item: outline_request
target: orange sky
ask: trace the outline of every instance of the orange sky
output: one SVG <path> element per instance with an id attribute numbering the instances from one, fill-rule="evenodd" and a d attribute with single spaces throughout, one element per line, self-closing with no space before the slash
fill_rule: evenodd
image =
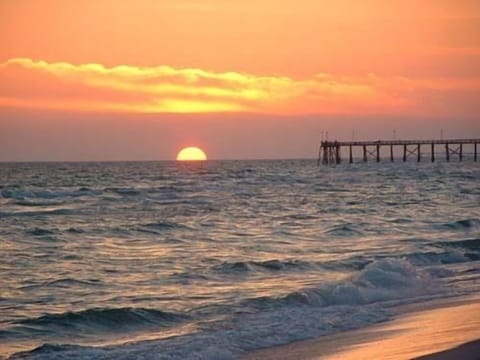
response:
<path id="1" fill-rule="evenodd" d="M 439 126 L 445 126 L 459 136 L 480 134 L 480 5 L 477 0 L 339 0 L 334 2 L 318 0 L 121 0 L 14 0 L 0 0 L 0 130 L 14 138 L 4 139 L 0 131 L 0 159 L 29 159 L 29 150 L 15 145 L 15 139 L 32 130 L 32 114 L 43 114 L 44 131 L 59 130 L 64 125 L 47 121 L 48 113 L 73 118 L 94 114 L 99 126 L 114 114 L 123 120 L 113 125 L 120 133 L 134 124 L 138 125 L 137 143 L 151 128 L 138 118 L 144 117 L 169 127 L 170 136 L 157 134 L 172 149 L 192 141 L 212 144 L 212 139 L 199 132 L 227 138 L 231 132 L 219 133 L 218 117 L 225 113 L 224 120 L 250 134 L 247 141 L 255 141 L 257 151 L 244 156 L 260 157 L 275 156 L 273 145 L 269 147 L 253 134 L 268 123 L 265 118 L 280 116 L 296 123 L 299 131 L 290 141 L 302 151 L 291 155 L 307 155 L 306 140 L 311 141 L 311 120 L 308 126 L 302 119 L 316 117 L 315 132 L 327 129 L 341 139 L 355 130 L 367 137 L 389 135 L 393 126 L 410 138 L 416 135 L 408 125 L 415 119 L 423 124 L 422 134 L 437 136 Z M 57 140 L 67 159 L 85 159 L 62 141 L 61 131 Z M 91 160 L 112 158 L 112 153 L 102 153 L 102 145 L 111 146 L 108 137 L 99 140 L 97 155 Z M 217 158 L 238 156 L 219 144 L 211 149 Z M 201 123 L 206 130 L 194 132 L 184 121 Z M 162 150 L 148 158 L 172 158 L 171 152 Z M 170 121 L 176 114 L 178 119 L 177 129 Z M 334 117 L 345 119 L 332 123 L 326 120 Z M 54 152 L 43 155 L 47 159 L 55 159 Z M 119 153 L 118 157 L 132 158 L 128 153 Z M 290 126 L 283 120 L 285 132 Z"/>

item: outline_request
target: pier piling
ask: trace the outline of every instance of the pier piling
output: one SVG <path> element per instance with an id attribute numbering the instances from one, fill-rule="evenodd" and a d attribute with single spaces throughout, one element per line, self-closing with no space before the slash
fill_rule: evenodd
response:
<path id="1" fill-rule="evenodd" d="M 421 162 L 422 156 L 422 145 L 430 145 L 431 149 L 431 162 L 435 162 L 436 158 L 435 149 L 437 145 L 445 145 L 445 151 L 446 161 L 450 161 L 452 156 L 460 161 L 464 161 L 464 145 L 473 145 L 473 158 L 476 163 L 478 159 L 477 144 L 480 143 L 480 139 L 450 139 L 446 140 L 443 139 L 439 140 L 389 140 L 367 141 L 321 141 L 317 164 L 321 163 L 326 165 L 333 164 L 340 164 L 342 160 L 341 155 L 342 146 L 348 146 L 349 154 L 349 164 L 354 162 L 353 152 L 355 147 L 361 147 L 363 155 L 362 158 L 363 162 L 368 162 L 368 158 L 375 159 L 377 163 L 381 161 L 381 146 L 390 146 L 390 161 L 394 163 L 394 147 L 399 146 L 403 146 L 403 162 L 407 161 L 409 157 L 416 157 L 417 162 Z"/>

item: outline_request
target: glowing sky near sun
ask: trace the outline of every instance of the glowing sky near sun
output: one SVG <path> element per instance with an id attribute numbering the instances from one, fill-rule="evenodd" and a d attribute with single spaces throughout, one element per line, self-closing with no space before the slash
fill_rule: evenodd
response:
<path id="1" fill-rule="evenodd" d="M 160 142 L 170 142 L 173 149 L 179 146 L 166 133 L 181 133 L 174 140 L 209 142 L 209 138 L 192 131 L 200 124 L 225 139 L 224 144 L 212 149 L 221 158 L 231 150 L 227 148 L 228 138 L 239 129 L 218 133 L 219 126 L 212 119 L 215 114 L 232 114 L 245 120 L 236 122 L 258 147 L 257 156 L 262 157 L 273 150 L 255 137 L 263 117 L 282 116 L 297 124 L 298 131 L 292 141 L 302 147 L 311 134 L 312 126 L 302 132 L 303 117 L 317 117 L 316 132 L 327 129 L 344 137 L 356 128 L 364 129 L 365 136 L 378 130 L 379 119 L 385 119 L 384 131 L 405 126 L 414 118 L 422 128 L 437 123 L 435 129 L 454 119 L 459 137 L 480 128 L 480 2 L 472 0 L 361 0 L 324 1 L 320 0 L 261 0 L 255 1 L 227 0 L 98 0 L 44 0 L 0 1 L 0 131 L 0 140 L 4 140 L 0 159 L 17 158 L 14 153 L 25 153 L 21 158 L 28 158 L 28 151 L 15 144 L 15 137 L 24 136 L 32 129 L 32 113 L 41 118 L 75 118 L 81 114 L 94 114 L 99 127 L 115 114 L 122 118 L 114 127 L 117 132 L 125 132 L 130 123 L 145 115 L 154 115 L 154 121 L 168 123 L 168 131 L 158 133 Z M 62 128 L 62 122 L 44 121 L 45 131 Z M 58 146 L 75 159 L 75 153 L 60 137 Z M 151 130 L 138 120 L 137 139 Z M 350 122 L 336 122 L 334 127 L 325 118 L 347 117 Z M 176 115 L 179 120 L 176 128 L 164 119 Z M 99 158 L 103 158 L 101 144 L 94 143 L 99 149 Z M 109 148 L 112 139 L 104 138 L 104 145 Z M 171 154 L 159 154 L 159 158 L 172 158 Z M 185 121 L 197 122 L 192 127 L 186 126 Z M 211 114 L 210 121 L 202 116 Z"/>

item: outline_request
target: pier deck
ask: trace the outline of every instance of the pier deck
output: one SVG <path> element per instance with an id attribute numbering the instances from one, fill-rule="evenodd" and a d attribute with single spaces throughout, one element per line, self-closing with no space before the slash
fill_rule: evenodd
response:
<path id="1" fill-rule="evenodd" d="M 394 147 L 401 147 L 403 156 L 401 157 L 405 163 L 409 157 L 415 157 L 419 163 L 422 158 L 422 150 L 426 147 L 430 149 L 427 152 L 432 163 L 436 160 L 436 146 L 443 145 L 446 162 L 454 158 L 462 161 L 464 157 L 464 145 L 473 145 L 473 158 L 475 162 L 479 159 L 477 150 L 480 143 L 480 139 L 442 139 L 440 140 L 388 140 L 366 141 L 321 141 L 318 157 L 318 164 L 322 163 L 326 165 L 333 164 L 338 164 L 342 162 L 342 148 L 348 148 L 348 159 L 349 163 L 353 163 L 353 152 L 354 148 L 361 148 L 363 156 L 363 161 L 367 162 L 369 158 L 379 162 L 381 161 L 381 147 L 389 147 L 389 158 L 391 162 L 395 161 L 395 156 Z"/>

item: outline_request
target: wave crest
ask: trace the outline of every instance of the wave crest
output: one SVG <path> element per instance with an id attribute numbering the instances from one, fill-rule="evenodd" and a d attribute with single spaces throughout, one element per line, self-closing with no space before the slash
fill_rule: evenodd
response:
<path id="1" fill-rule="evenodd" d="M 186 315 L 175 313 L 151 309 L 125 307 L 127 308 L 94 308 L 76 312 L 67 312 L 56 314 L 48 314 L 35 318 L 26 319 L 18 322 L 19 325 L 27 326 L 49 330 L 61 328 L 67 331 L 72 330 L 76 331 L 80 329 L 84 331 L 88 330 L 96 332 L 105 331 L 124 331 L 125 329 L 134 327 L 169 326 L 186 319 Z"/>
<path id="2" fill-rule="evenodd" d="M 425 272 L 419 272 L 408 260 L 394 259 L 385 259 L 370 263 L 360 272 L 345 281 L 329 284 L 316 288 L 308 288 L 293 292 L 282 297 L 261 297 L 247 300 L 248 305 L 258 308 L 272 307 L 288 305 L 332 306 L 339 305 L 361 305 L 424 294 L 429 292 L 435 285 L 434 279 Z"/>

